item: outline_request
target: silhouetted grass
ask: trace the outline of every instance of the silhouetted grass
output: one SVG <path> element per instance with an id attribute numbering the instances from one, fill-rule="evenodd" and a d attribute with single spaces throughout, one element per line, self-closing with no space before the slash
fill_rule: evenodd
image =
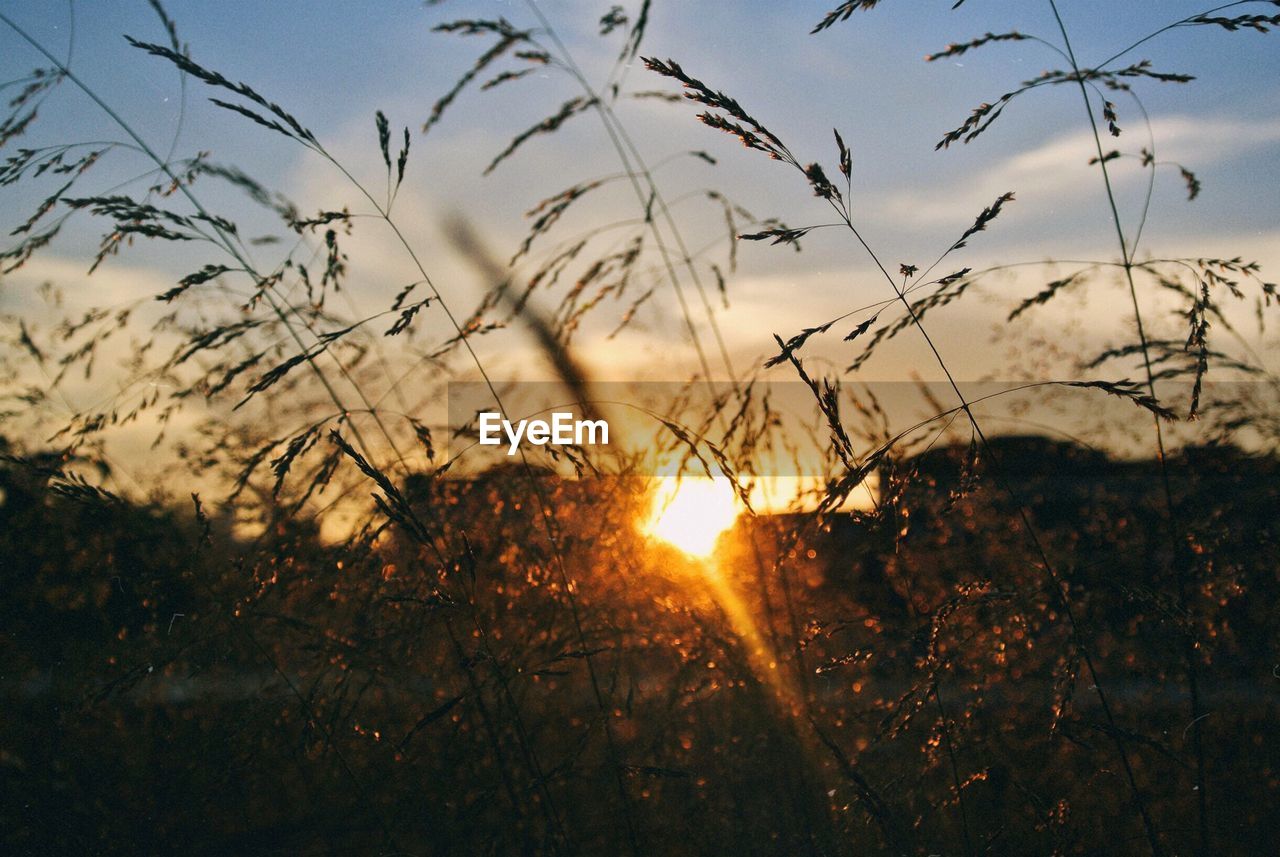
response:
<path id="1" fill-rule="evenodd" d="M 98 86 L 0 12 L 9 37 L 48 63 L 7 84 L 0 182 L 38 201 L 16 220 L 0 259 L 5 276 L 52 252 L 73 217 L 101 226 L 102 239 L 84 261 L 89 274 L 162 245 L 186 247 L 190 270 L 153 299 L 68 315 L 54 286 L 44 289 L 48 314 L 6 315 L 3 384 L 10 427 L 0 439 L 0 553 L 6 560 L 0 761 L 5 846 L 15 853 L 936 854 L 1263 853 L 1275 839 L 1280 763 L 1274 749 L 1277 568 L 1275 376 L 1230 321 L 1226 301 L 1256 300 L 1260 326 L 1277 288 L 1246 258 L 1151 258 L 1140 251 L 1157 175 L 1175 169 L 1190 202 L 1203 188 L 1191 168 L 1125 144 L 1130 124 L 1150 125 L 1138 88 L 1194 80 L 1132 57 L 1149 40 L 1178 27 L 1266 34 L 1280 19 L 1225 5 L 1159 28 L 1093 67 L 1082 65 L 1053 0 L 1057 33 L 990 32 L 927 56 L 929 61 L 987 50 L 1044 49 L 1056 66 L 974 109 L 936 148 L 979 142 L 1012 120 L 1011 106 L 1059 85 L 1079 90 L 1106 203 L 1096 222 L 1114 233 L 1116 258 L 980 267 L 957 258 L 1016 209 L 1016 190 L 1000 189 L 921 263 L 891 263 L 865 236 L 875 206 L 854 201 L 855 154 L 834 129 L 827 166 L 800 158 L 760 110 L 693 75 L 699 59 L 642 59 L 650 0 L 563 22 L 531 0 L 504 18 L 463 18 L 436 25 L 437 34 L 485 42 L 471 66 L 433 74 L 426 116 L 396 120 L 370 105 L 368 153 L 379 187 L 333 155 L 307 120 L 182 39 L 181 22 L 151 0 L 163 38 L 128 37 L 139 61 L 178 72 L 184 95 L 205 94 L 239 133 L 285 139 L 345 184 L 327 207 L 309 216 L 269 185 L 203 151 L 182 159 L 129 124 Z M 511 393 L 484 338 L 517 321 L 577 406 L 594 414 L 593 367 L 576 348 L 590 320 L 618 333 L 649 311 L 693 352 L 673 401 L 634 410 L 652 422 L 652 447 L 692 471 L 730 476 L 745 512 L 707 559 L 644 536 L 654 490 L 642 464 L 566 445 L 484 469 L 444 449 L 467 428 L 428 417 L 454 377 L 479 377 L 504 416 Z M 575 88 L 491 155 L 479 182 L 502 183 L 528 149 L 593 116 L 617 173 L 566 177 L 566 188 L 527 205 L 527 230 L 504 264 L 459 215 L 451 239 L 486 287 L 472 308 L 435 275 L 394 208 L 401 187 L 440 166 L 423 154 L 458 100 L 536 84 L 545 69 Z M 950 368 L 965 343 L 938 336 L 935 321 L 995 274 L 1044 264 L 1048 282 L 1007 309 L 1010 326 L 1112 272 L 1123 278 L 1135 320 L 1130 341 L 1079 357 L 1081 377 L 1030 381 L 987 396 L 969 396 Z M 737 239 L 796 248 L 814 230 L 837 230 L 885 282 L 884 297 L 794 331 L 752 330 L 760 365 L 737 369 L 720 325 L 738 274 Z M 753 215 L 737 201 L 757 194 L 668 183 L 662 167 L 680 158 L 715 167 L 708 151 L 660 153 L 626 111 L 634 99 L 697 103 L 701 123 L 792 171 L 798 192 L 836 221 L 794 226 Z M 1153 425 L 1146 455 L 1126 461 L 1075 443 L 995 433 L 992 400 L 1069 393 L 1117 401 Z M 924 419 L 896 425 L 861 372 L 898 337 L 921 339 L 952 400 L 921 386 Z M 822 452 L 818 488 L 790 513 L 754 514 L 748 492 L 774 454 L 813 441 Z M 113 121 L 119 140 L 20 148 L 55 90 Z M 351 234 L 382 230 L 411 274 L 371 290 L 353 275 Z M 150 430 L 176 483 L 133 484 L 113 441 L 135 423 Z M 771 369 L 794 374 L 813 398 L 810 431 L 785 421 L 764 384 Z M 1139 217 L 1122 218 L 1110 172 L 1125 158 L 1150 176 Z M 858 0 L 796 27 L 831 40 L 866 13 L 905 14 Z M 631 217 L 578 230 L 571 219 L 620 188 Z M 602 68 L 583 67 L 559 33 L 575 28 L 609 41 Z M 695 248 L 684 201 L 706 205 L 729 240 Z M 1143 323 L 1157 297 L 1179 301 L 1181 334 Z M 1261 382 L 1225 399 L 1204 384 L 1211 370 Z M 118 186 L 100 177 L 103 158 L 135 161 L 140 179 Z M 835 332 L 844 369 L 822 371 L 812 346 Z M 212 182 L 237 189 L 245 209 L 210 207 Z M 70 387 L 77 378 L 113 392 L 84 407 Z M 273 233 L 248 236 L 249 211 L 272 217 Z M 871 486 L 869 509 L 848 511 L 854 492 Z M 1192 438 L 1177 451 L 1165 434 L 1177 427 Z M 648 89 L 660 75 L 681 92 Z"/>

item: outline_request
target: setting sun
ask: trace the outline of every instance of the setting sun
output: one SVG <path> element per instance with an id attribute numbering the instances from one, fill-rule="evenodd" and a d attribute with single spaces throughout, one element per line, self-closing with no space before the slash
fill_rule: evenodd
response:
<path id="1" fill-rule="evenodd" d="M 705 477 L 663 477 L 654 495 L 650 512 L 643 529 L 646 534 L 659 538 L 694 556 L 707 556 L 711 554 L 720 535 L 732 526 L 739 513 L 740 503 L 728 479 L 723 477 L 713 479 Z"/>

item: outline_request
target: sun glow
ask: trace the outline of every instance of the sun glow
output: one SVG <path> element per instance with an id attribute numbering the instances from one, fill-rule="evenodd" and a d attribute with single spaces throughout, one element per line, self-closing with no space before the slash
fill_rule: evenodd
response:
<path id="1" fill-rule="evenodd" d="M 692 556 L 705 557 L 712 553 L 720 535 L 733 525 L 740 511 L 740 502 L 729 480 L 723 477 L 713 479 L 704 477 L 661 477 L 643 531 L 648 535 L 662 539 Z"/>

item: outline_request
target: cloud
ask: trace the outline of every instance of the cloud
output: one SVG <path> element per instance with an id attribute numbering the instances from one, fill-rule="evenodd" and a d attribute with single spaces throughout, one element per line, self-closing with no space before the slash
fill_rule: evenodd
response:
<path id="1" fill-rule="evenodd" d="M 1024 203 L 1034 203 L 1035 208 L 1061 215 L 1064 205 L 1094 198 L 1101 190 L 1095 167 L 1088 163 L 1096 154 L 1096 145 L 1091 133 L 1082 131 L 1050 140 L 1034 149 L 1006 158 L 1001 163 L 972 177 L 962 179 L 943 191 L 909 189 L 889 196 L 884 210 L 894 221 L 914 225 L 963 224 L 994 199 L 996 195 L 1012 189 Z M 1172 116 L 1153 121 L 1152 129 L 1158 161 L 1178 161 L 1196 171 L 1256 149 L 1280 144 L 1280 121 L 1260 121 Z M 1135 124 L 1121 138 L 1103 137 L 1103 151 L 1116 149 L 1134 156 L 1151 141 Z M 1129 158 L 1112 171 L 1122 190 L 1141 176 L 1136 159 Z"/>
<path id="2" fill-rule="evenodd" d="M 68 258 L 51 254 L 35 255 L 21 268 L 4 277 L 0 295 L 0 305 L 5 311 L 28 312 L 43 303 L 36 290 L 45 282 L 62 291 L 71 308 L 97 307 L 116 308 L 131 302 L 151 298 L 172 288 L 176 278 L 158 267 L 134 265 L 117 258 L 107 259 L 91 277 L 88 273 L 90 261 L 86 258 Z"/>

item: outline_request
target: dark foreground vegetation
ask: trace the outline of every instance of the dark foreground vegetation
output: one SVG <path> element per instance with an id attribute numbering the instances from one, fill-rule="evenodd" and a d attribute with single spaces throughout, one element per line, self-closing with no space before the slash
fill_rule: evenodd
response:
<path id="1" fill-rule="evenodd" d="M 670 854 L 1123 853 L 1144 847 L 1129 786 L 1117 768 L 1113 737 L 1123 734 L 1137 785 L 1156 828 L 1171 842 L 1193 837 L 1197 800 L 1180 646 L 1191 633 L 1201 642 L 1204 774 L 1216 854 L 1264 854 L 1277 839 L 1280 604 L 1279 461 L 1226 448 L 1194 448 L 1172 463 L 1198 582 L 1194 619 L 1168 596 L 1178 584 L 1151 571 L 1170 567 L 1157 468 L 1035 438 L 993 442 L 1070 594 L 1078 648 L 1039 569 L 1026 561 L 1018 509 L 969 471 L 965 447 L 940 448 L 884 471 L 887 511 L 875 516 L 778 516 L 739 522 L 713 560 L 728 587 L 709 584 L 707 567 L 637 535 L 625 480 L 545 481 L 579 589 L 569 604 L 549 556 L 527 538 L 529 491 L 507 474 L 470 481 L 422 481 L 410 501 L 423 514 L 469 522 L 467 546 L 449 555 L 392 536 L 328 548 L 296 517 L 281 517 L 258 539 L 233 538 L 222 523 L 184 508 L 138 505 L 52 483 L 39 458 L 7 462 L 1 472 L 0 553 L 4 558 L 0 823 L 7 853 L 629 853 Z M 1114 719 L 1103 714 L 1075 651 L 1090 652 Z"/>

